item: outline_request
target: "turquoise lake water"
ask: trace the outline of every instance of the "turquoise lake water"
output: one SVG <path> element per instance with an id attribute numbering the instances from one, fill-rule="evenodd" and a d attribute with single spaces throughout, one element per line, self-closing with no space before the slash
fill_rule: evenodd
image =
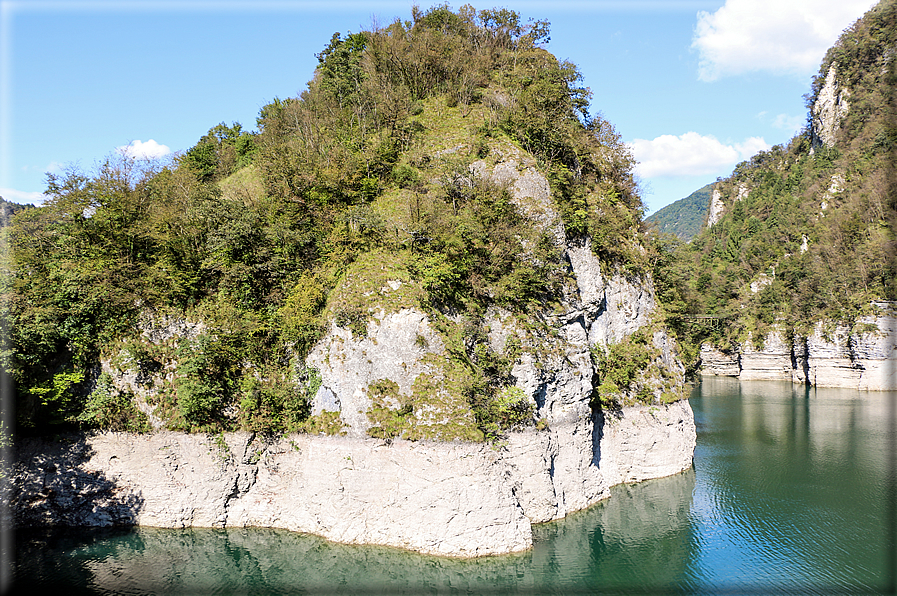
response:
<path id="1" fill-rule="evenodd" d="M 467 560 L 428 557 L 389 548 L 336 545 L 316 537 L 269 529 L 166 529 L 25 531 L 15 533 L 14 590 L 38 595 L 41 588 L 59 588 L 58 594 L 476 594 L 675 593 L 698 594 L 894 594 L 897 559 L 895 552 L 895 393 L 806 388 L 778 382 L 742 382 L 726 378 L 708 378 L 695 391 L 691 400 L 699 433 L 693 469 L 671 477 L 613 488 L 610 499 L 560 521 L 534 527 L 534 549 L 523 554 Z"/>

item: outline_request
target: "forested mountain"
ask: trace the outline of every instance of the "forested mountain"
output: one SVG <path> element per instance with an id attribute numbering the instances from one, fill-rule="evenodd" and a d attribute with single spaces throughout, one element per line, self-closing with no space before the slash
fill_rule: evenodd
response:
<path id="1" fill-rule="evenodd" d="M 545 21 L 523 23 L 513 11 L 437 6 L 381 28 L 334 37 L 318 56 L 316 75 L 299 97 L 275 100 L 261 109 L 254 132 L 221 123 L 166 167 L 152 168 L 116 155 L 96 170 L 49 177 L 46 205 L 19 213 L 10 229 L 3 304 L 10 334 L 3 348 L 3 365 L 16 380 L 19 425 L 40 429 L 56 425 L 136 429 L 147 428 L 147 418 L 131 396 L 113 387 L 108 370 L 130 370 L 136 387 L 151 387 L 148 406 L 169 428 L 191 430 L 248 429 L 276 433 L 328 422 L 310 418 L 311 400 L 321 381 L 303 362 L 312 347 L 332 325 L 364 337 L 378 289 L 396 286 L 385 308 L 415 307 L 439 322 L 457 386 L 482 436 L 523 418 L 513 412 L 522 403 L 508 387 L 509 371 L 519 354 L 512 341 L 503 355 L 489 348 L 483 314 L 492 306 L 526 321 L 534 306 L 551 308 L 571 287 L 567 261 L 550 226 L 541 225 L 512 201 L 507 187 L 476 175 L 475 161 L 491 166 L 516 150 L 550 182 L 550 209 L 559 213 L 564 237 L 586 243 L 608 271 L 623 271 L 633 279 L 647 275 L 652 262 L 640 232 L 641 204 L 631 172 L 633 159 L 609 122 L 589 113 L 589 93 L 573 63 L 559 61 L 542 47 L 550 32 Z M 393 410 L 384 406 L 373 414 L 402 425 L 413 405 Z M 625 392 L 636 375 L 628 369 L 607 386 Z M 181 339 L 153 336 L 144 323 L 150 318 Z M 394 382 L 370 389 L 390 404 Z M 631 347 L 645 365 L 644 338 Z M 657 398 L 640 389 L 641 400 Z"/>
<path id="2" fill-rule="evenodd" d="M 897 39 L 897 1 L 884 0 L 847 29 L 827 53 L 806 97 L 809 125 L 786 145 L 775 146 L 738 165 L 731 176 L 714 184 L 707 227 L 689 243 L 668 253 L 667 267 L 657 269 L 671 322 L 675 320 L 681 338 L 691 337 L 693 343 L 709 336 L 725 342 L 762 338 L 774 323 L 781 328 L 805 331 L 818 320 L 853 324 L 861 314 L 876 312 L 875 301 L 897 299 L 897 268 L 895 264 L 895 149 L 897 145 L 895 98 Z M 701 313 L 728 317 L 729 324 L 713 330 L 696 327 L 681 315 Z"/>
<path id="3" fill-rule="evenodd" d="M 0 197 L 0 227 L 8 226 L 11 222 L 13 215 L 18 212 L 32 207 L 32 205 L 24 205 L 7 201 L 2 197 Z"/>
<path id="4" fill-rule="evenodd" d="M 654 225 L 659 233 L 674 234 L 681 240 L 687 242 L 700 232 L 707 216 L 713 184 L 708 184 L 692 193 L 688 196 L 662 208 L 655 213 L 644 219 L 646 223 Z"/>

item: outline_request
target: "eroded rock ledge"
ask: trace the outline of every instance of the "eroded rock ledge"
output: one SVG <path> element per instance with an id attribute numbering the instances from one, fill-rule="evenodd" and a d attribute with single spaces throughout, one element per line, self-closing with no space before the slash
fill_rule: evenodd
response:
<path id="1" fill-rule="evenodd" d="M 731 376 L 746 380 L 780 380 L 823 387 L 840 387 L 879 391 L 897 389 L 897 316 L 890 314 L 863 317 L 853 329 L 845 325 L 817 323 L 810 334 L 804 335 L 773 331 L 765 337 L 760 348 L 749 341 L 724 352 L 709 342 L 701 347 L 701 374 L 708 376 Z"/>
<path id="2" fill-rule="evenodd" d="M 117 433 L 74 435 L 55 441 L 35 439 L 22 441 L 17 449 L 11 507 L 17 526 L 52 524 L 94 526 L 129 524 L 163 527 L 274 527 L 316 534 L 341 543 L 390 545 L 436 555 L 469 557 L 523 551 L 532 545 L 531 524 L 556 519 L 608 497 L 610 485 L 671 475 L 691 467 L 696 428 L 687 400 L 668 405 L 628 407 L 612 416 L 600 414 L 547 429 L 512 433 L 505 444 L 395 440 L 390 442 L 370 438 L 294 435 L 269 442 L 246 432 L 214 436 L 162 432 L 145 435 Z"/>

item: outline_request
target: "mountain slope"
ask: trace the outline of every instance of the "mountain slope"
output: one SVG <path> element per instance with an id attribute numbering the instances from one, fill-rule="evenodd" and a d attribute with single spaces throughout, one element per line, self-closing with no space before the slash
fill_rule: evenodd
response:
<path id="1" fill-rule="evenodd" d="M 895 54 L 897 50 L 897 2 L 884 0 L 848 29 L 826 56 L 808 94 L 808 128 L 784 146 L 776 146 L 738 165 L 731 176 L 714 184 L 707 227 L 686 246 L 679 247 L 663 284 L 678 287 L 680 300 L 669 309 L 676 316 L 690 313 L 728 317 L 729 324 L 716 329 L 695 329 L 691 322 L 677 325 L 681 337 L 690 336 L 693 342 L 712 337 L 724 343 L 763 338 L 773 325 L 806 334 L 818 321 L 838 321 L 852 327 L 863 316 L 880 312 L 873 303 L 897 299 L 897 267 L 895 263 L 895 155 L 897 128 L 895 121 Z"/>
<path id="2" fill-rule="evenodd" d="M 683 241 L 688 241 L 698 234 L 705 222 L 708 211 L 713 184 L 708 184 L 692 193 L 688 196 L 662 208 L 655 213 L 644 219 L 646 223 L 654 225 L 660 233 L 673 234 Z"/>

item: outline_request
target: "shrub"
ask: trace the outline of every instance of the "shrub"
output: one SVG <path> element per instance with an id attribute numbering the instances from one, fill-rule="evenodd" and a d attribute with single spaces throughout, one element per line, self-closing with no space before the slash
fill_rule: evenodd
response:
<path id="1" fill-rule="evenodd" d="M 98 379 L 95 388 L 87 398 L 84 408 L 77 418 L 82 425 L 91 428 L 100 428 L 121 431 L 142 433 L 151 431 L 151 426 L 146 415 L 136 407 L 131 394 L 117 391 L 114 387 L 108 373 L 102 373 Z"/>
<path id="2" fill-rule="evenodd" d="M 206 335 L 201 335 L 194 340 L 182 341 L 176 353 L 177 365 L 175 384 L 178 407 L 188 429 L 199 429 L 210 425 L 215 426 L 218 422 L 220 410 L 223 405 L 230 379 L 228 368 L 223 360 L 213 339 Z"/>
<path id="3" fill-rule="evenodd" d="M 400 395 L 398 384 L 388 379 L 381 379 L 368 385 L 368 394 L 373 403 L 367 414 L 368 418 L 372 425 L 367 432 L 369 436 L 386 439 L 400 437 L 406 432 L 410 430 L 413 422 L 413 406 L 408 397 Z"/>

